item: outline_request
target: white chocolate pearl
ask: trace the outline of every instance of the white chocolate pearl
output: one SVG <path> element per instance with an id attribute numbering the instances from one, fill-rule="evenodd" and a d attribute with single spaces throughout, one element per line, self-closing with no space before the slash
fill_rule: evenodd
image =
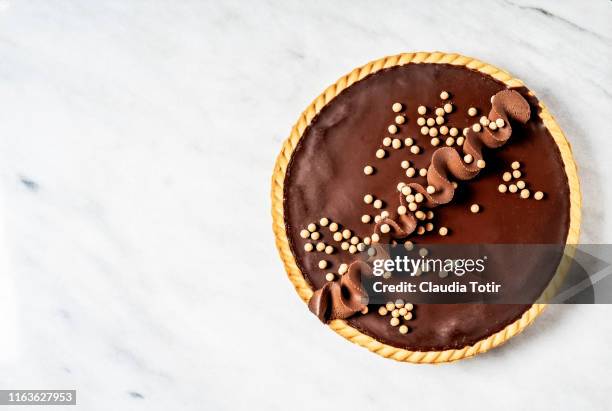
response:
<path id="1" fill-rule="evenodd" d="M 521 180 L 516 183 L 516 184 L 519 189 L 525 189 L 526 187 L 526 183 L 522 180 Z"/>
<path id="2" fill-rule="evenodd" d="M 310 237 L 310 231 L 309 231 L 305 229 L 304 229 L 300 231 L 300 236 L 305 239 Z"/>
<path id="3" fill-rule="evenodd" d="M 534 194 L 534 198 L 537 200 L 542 200 L 544 197 L 544 193 L 540 191 L 538 191 Z"/>
<path id="4" fill-rule="evenodd" d="M 470 211 L 473 213 L 478 213 L 480 209 L 480 206 L 477 204 L 472 204 L 470 208 Z"/>
<path id="5" fill-rule="evenodd" d="M 328 264 L 326 260 L 320 260 L 318 264 L 318 266 L 320 269 L 324 269 L 327 268 Z"/>
<path id="6" fill-rule="evenodd" d="M 344 263 L 340 264 L 340 265 L 338 269 L 338 273 L 342 275 L 343 274 L 345 274 L 348 270 L 348 265 Z"/>
<path id="7" fill-rule="evenodd" d="M 407 208 L 405 206 L 401 205 L 400 205 L 397 210 L 398 214 L 401 215 L 405 215 L 407 212 Z"/>
<path id="8" fill-rule="evenodd" d="M 426 119 L 423 117 L 419 117 L 417 120 L 417 124 L 418 126 L 422 126 L 426 125 Z"/>
<path id="9" fill-rule="evenodd" d="M 462 146 L 464 144 L 465 138 L 461 136 L 457 138 L 456 142 L 458 146 Z"/>
<path id="10" fill-rule="evenodd" d="M 429 131 L 429 135 L 430 137 L 434 137 L 438 135 L 438 131 L 437 129 L 432 127 Z"/>
<path id="11" fill-rule="evenodd" d="M 377 158 L 381 159 L 385 157 L 386 153 L 387 152 L 383 149 L 378 149 L 375 154 Z"/>
<path id="12" fill-rule="evenodd" d="M 409 203 L 413 203 L 415 200 L 415 196 L 413 195 L 407 195 L 406 197 L 406 201 Z"/>
<path id="13" fill-rule="evenodd" d="M 392 147 L 395 149 L 399 149 L 400 148 L 402 144 L 400 139 L 393 139 L 392 143 Z"/>
<path id="14" fill-rule="evenodd" d="M 441 125 L 444 124 L 445 120 L 444 117 L 440 116 L 437 116 L 435 120 L 435 121 L 437 125 Z"/>
<path id="15" fill-rule="evenodd" d="M 511 165 L 511 168 L 514 170 L 516 170 L 520 168 L 520 163 L 518 161 L 514 161 Z"/>
<path id="16" fill-rule="evenodd" d="M 393 310 L 392 311 L 391 313 L 392 317 L 397 318 L 399 317 L 399 311 L 397 308 Z"/>
<path id="17" fill-rule="evenodd" d="M 377 223 L 381 221 L 382 219 L 383 218 L 379 215 L 376 215 L 374 219 L 375 223 Z"/>
<path id="18" fill-rule="evenodd" d="M 430 185 L 426 188 L 427 193 L 432 194 L 434 194 L 436 191 L 435 187 Z"/>
<path id="19" fill-rule="evenodd" d="M 446 236 L 448 233 L 448 229 L 445 227 L 441 227 L 438 231 L 441 236 Z"/>
<path id="20" fill-rule="evenodd" d="M 396 309 L 397 308 L 403 308 L 404 306 L 404 301 L 401 299 L 397 299 L 394 304 L 395 304 Z"/>
<path id="21" fill-rule="evenodd" d="M 426 107 L 421 105 L 417 109 L 418 114 L 423 115 L 425 114 L 427 110 Z"/>
<path id="22" fill-rule="evenodd" d="M 445 113 L 451 113 L 453 110 L 453 105 L 449 103 L 446 103 L 443 108 Z"/>
<path id="23" fill-rule="evenodd" d="M 371 238 L 371 242 L 374 243 L 375 243 L 379 242 L 380 238 L 378 234 L 377 233 L 373 233 L 375 234 L 372 234 Z"/>
<path id="24" fill-rule="evenodd" d="M 421 168 L 419 171 L 419 175 L 423 177 L 425 177 L 427 174 L 427 169 L 425 168 Z"/>
<path id="25" fill-rule="evenodd" d="M 401 166 L 403 169 L 407 169 L 411 166 L 410 165 L 409 161 L 405 160 L 401 162 Z M 401 191 L 401 188 L 400 189 Z"/>
<path id="26" fill-rule="evenodd" d="M 383 145 L 387 147 L 389 147 L 391 145 L 392 141 L 391 137 L 385 137 L 383 140 Z"/>
<path id="27" fill-rule="evenodd" d="M 443 100 L 447 100 L 449 97 L 449 93 L 446 91 L 442 91 L 440 95 L 440 98 Z"/>
<path id="28" fill-rule="evenodd" d="M 388 126 L 388 132 L 391 134 L 396 134 L 398 130 L 397 126 L 393 124 Z"/>
<path id="29" fill-rule="evenodd" d="M 435 119 L 431 118 L 428 118 L 426 123 L 427 125 L 427 126 L 431 127 L 435 125 L 436 123 L 435 124 Z"/>
<path id="30" fill-rule="evenodd" d="M 454 127 L 453 127 L 449 130 L 449 134 L 453 137 L 457 136 L 458 134 L 458 129 Z"/>
<path id="31" fill-rule="evenodd" d="M 327 273 L 325 277 L 325 279 L 329 282 L 334 281 L 335 277 L 333 273 Z"/>
<path id="32" fill-rule="evenodd" d="M 346 251 L 347 250 L 349 249 L 350 245 L 348 242 L 342 242 L 341 245 L 341 249 Z"/>
<path id="33" fill-rule="evenodd" d="M 373 174 L 374 170 L 374 168 L 373 167 L 368 165 L 364 167 L 364 173 L 365 175 L 369 175 Z"/>
<path id="34" fill-rule="evenodd" d="M 505 172 L 502 177 L 503 181 L 508 182 L 512 179 L 512 176 L 510 172 Z"/>
<path id="35" fill-rule="evenodd" d="M 310 252 L 312 251 L 314 247 L 313 247 L 312 243 L 307 243 L 304 245 L 304 249 L 306 252 Z"/>
<path id="36" fill-rule="evenodd" d="M 481 159 L 477 161 L 477 164 L 476 162 L 478 168 L 482 169 L 486 167 L 486 162 L 483 160 Z"/>
<path id="37" fill-rule="evenodd" d="M 470 107 L 467 112 L 470 117 L 473 117 L 477 115 L 477 109 L 473 107 Z"/>
<path id="38" fill-rule="evenodd" d="M 530 191 L 527 189 L 523 189 L 522 191 L 521 189 L 520 196 L 521 198 L 525 199 L 529 198 L 530 194 Z"/>
<path id="39" fill-rule="evenodd" d="M 317 228 L 316 225 L 317 224 L 311 223 L 307 226 L 308 231 L 312 232 L 316 231 Z"/>
<path id="40" fill-rule="evenodd" d="M 414 246 L 414 244 L 410 241 L 406 241 L 404 244 L 404 248 L 409 251 L 413 250 Z"/>
<path id="41" fill-rule="evenodd" d="M 365 204 L 371 204 L 374 200 L 373 196 L 369 194 L 366 194 L 363 199 Z M 331 230 L 331 225 L 330 228 Z M 333 222 L 332 224 L 334 224 Z"/>
<path id="42" fill-rule="evenodd" d="M 432 218 L 433 220 L 434 215 L 433 211 L 429 210 L 428 212 L 427 210 L 427 218 L 431 220 Z"/>
<path id="43" fill-rule="evenodd" d="M 342 241 L 343 238 L 342 233 L 338 232 L 335 232 L 332 237 L 333 237 L 334 240 L 338 242 Z"/>
<path id="44" fill-rule="evenodd" d="M 495 122 L 490 122 L 488 125 L 489 129 L 493 131 L 497 130 L 497 126 Z"/>
<path id="45" fill-rule="evenodd" d="M 389 233 L 390 231 L 390 226 L 387 224 L 382 224 L 380 228 L 382 233 Z"/>
<path id="46" fill-rule="evenodd" d="M 351 254 L 355 254 L 357 252 L 357 248 L 356 245 L 350 245 L 349 247 L 349 251 Z"/>
<path id="47" fill-rule="evenodd" d="M 518 187 L 515 184 L 511 184 L 508 189 L 511 193 L 515 193 L 518 191 Z"/>
<path id="48" fill-rule="evenodd" d="M 475 123 L 472 127 L 472 130 L 476 132 L 480 132 L 482 128 L 480 124 L 479 123 Z"/>
<path id="49" fill-rule="evenodd" d="M 409 147 L 413 145 L 414 142 L 412 138 L 407 138 L 404 140 L 404 144 Z"/>
<path id="50" fill-rule="evenodd" d="M 388 312 L 386 308 L 382 306 L 380 307 L 379 307 L 378 311 L 379 315 L 383 316 L 387 315 Z"/>
<path id="51" fill-rule="evenodd" d="M 396 124 L 400 124 L 400 125 L 405 123 L 405 117 L 403 115 L 399 115 L 395 117 L 395 120 Z"/>
<path id="52" fill-rule="evenodd" d="M 429 127 L 425 126 L 423 126 L 422 128 L 421 126 L 420 133 L 423 135 L 428 135 L 429 131 Z"/>
<path id="53" fill-rule="evenodd" d="M 410 204 L 409 202 L 408 209 L 413 212 L 416 211 L 418 206 L 417 205 L 415 202 L 411 202 Z"/>
<path id="54" fill-rule="evenodd" d="M 391 326 L 395 326 L 394 327 L 399 325 L 400 321 L 399 319 L 394 317 L 395 318 L 391 318 L 390 323 Z"/>
<path id="55" fill-rule="evenodd" d="M 423 211 L 419 210 L 420 211 L 416 211 L 415 216 L 416 218 L 420 220 L 424 220 L 426 217 L 425 213 Z"/>
<path id="56" fill-rule="evenodd" d="M 320 219 L 319 224 L 324 227 L 326 227 L 329 223 L 329 219 L 324 217 Z"/>
<path id="57" fill-rule="evenodd" d="M 409 177 L 413 177 L 415 175 L 416 171 L 414 168 L 411 167 L 406 170 L 406 176 Z"/>
<path id="58" fill-rule="evenodd" d="M 423 257 L 426 257 L 429 253 L 429 251 L 425 248 L 420 248 L 419 251 L 419 255 Z M 410 310 L 407 306 L 406 308 L 410 311 Z"/>
<path id="59" fill-rule="evenodd" d="M 453 181 L 454 182 L 451 182 L 453 188 L 456 189 L 457 189 L 458 185 L 457 182 Z"/>
<path id="60" fill-rule="evenodd" d="M 470 154 L 466 154 L 464 157 L 464 162 L 468 164 L 472 163 L 473 159 L 472 155 Z"/>
<path id="61" fill-rule="evenodd" d="M 499 118 L 495 120 L 495 122 L 497 126 L 497 127 L 502 128 L 505 126 L 505 123 L 503 119 L 501 118 Z"/>
<path id="62" fill-rule="evenodd" d="M 407 303 L 406 302 L 405 307 L 409 312 L 413 310 L 413 304 L 409 303 Z"/>
<path id="63" fill-rule="evenodd" d="M 404 186 L 406 186 L 406 183 L 402 182 L 399 182 L 397 186 L 397 190 L 401 192 Z"/>
<path id="64" fill-rule="evenodd" d="M 419 154 L 420 150 L 420 148 L 418 146 L 414 145 L 412 146 L 411 146 L 410 150 L 412 154 Z"/>
<path id="65" fill-rule="evenodd" d="M 482 116 L 479 121 L 481 125 L 486 127 L 487 126 L 490 124 L 490 120 L 485 116 Z"/>
<path id="66" fill-rule="evenodd" d="M 329 229 L 331 232 L 335 232 L 337 231 L 339 227 L 337 223 L 333 222 L 329 225 Z"/>
<path id="67" fill-rule="evenodd" d="M 451 146 L 455 143 L 455 139 L 452 137 L 448 137 L 446 140 L 446 144 L 447 146 Z"/>
<path id="68" fill-rule="evenodd" d="M 390 216 L 388 215 L 390 215 L 388 211 L 384 210 L 386 211 L 382 211 L 380 215 L 381 215 L 381 218 L 386 218 Z"/>
<path id="69" fill-rule="evenodd" d="M 397 102 L 392 105 L 392 111 L 397 113 L 401 111 L 403 107 L 401 103 Z"/>
<path id="70" fill-rule="evenodd" d="M 371 220 L 371 216 L 366 214 L 367 215 L 362 215 L 361 219 L 362 223 L 366 223 L 366 224 L 370 222 Z"/>
<path id="71" fill-rule="evenodd" d="M 428 232 L 433 230 L 434 229 L 434 225 L 432 223 L 427 223 L 425 226 L 427 232 L 428 230 Z"/>
<path id="72" fill-rule="evenodd" d="M 507 192 L 508 188 L 505 184 L 500 184 L 498 187 L 498 191 L 501 193 L 503 193 Z"/>
<path id="73" fill-rule="evenodd" d="M 449 128 L 446 126 L 441 126 L 439 130 L 440 134 L 445 135 L 447 135 L 449 132 Z"/>
<path id="74" fill-rule="evenodd" d="M 357 250 L 361 252 L 365 251 L 366 247 L 367 246 L 363 243 L 359 243 L 358 245 L 357 243 Z"/>
<path id="75" fill-rule="evenodd" d="M 409 186 L 404 186 L 401 191 L 403 195 L 407 196 L 411 194 L 412 190 Z"/>
<path id="76" fill-rule="evenodd" d="M 373 204 L 374 208 L 378 209 L 382 208 L 382 204 L 383 205 L 381 200 L 380 199 L 376 199 L 378 200 L 375 200 Z"/>
<path id="77" fill-rule="evenodd" d="M 424 196 L 420 193 L 416 193 L 418 194 L 415 194 L 414 198 L 416 203 L 420 203 L 424 200 Z"/>
<path id="78" fill-rule="evenodd" d="M 435 137 L 430 140 L 431 145 L 435 147 L 439 145 L 440 143 L 440 142 L 439 138 Z"/>
<path id="79" fill-rule="evenodd" d="M 409 312 L 402 318 L 407 321 L 411 320 L 413 316 L 411 312 Z M 409 331 L 408 329 L 407 332 Z"/>
<path id="80" fill-rule="evenodd" d="M 313 232 L 311 235 L 311 239 L 316 240 L 318 240 L 320 237 L 320 233 L 318 232 Z"/>
<path id="81" fill-rule="evenodd" d="M 467 137 L 469 131 L 469 127 L 465 127 L 467 128 L 463 128 L 462 133 L 463 136 Z"/>
<path id="82" fill-rule="evenodd" d="M 350 243 L 354 245 L 356 245 L 360 242 L 358 237 L 357 236 L 353 236 L 350 240 Z"/>
<path id="83" fill-rule="evenodd" d="M 316 250 L 320 252 L 325 250 L 326 245 L 322 242 L 320 242 L 316 244 Z"/>
<path id="84" fill-rule="evenodd" d="M 350 230 L 346 229 L 342 231 L 342 235 L 344 239 L 348 239 L 350 238 L 352 234 Z"/>
<path id="85" fill-rule="evenodd" d="M 445 112 L 443 108 L 436 108 L 435 113 L 436 116 L 444 116 Z"/>
<path id="86" fill-rule="evenodd" d="M 522 174 L 519 170 L 514 170 L 512 173 L 513 177 L 516 178 L 520 178 Z"/>

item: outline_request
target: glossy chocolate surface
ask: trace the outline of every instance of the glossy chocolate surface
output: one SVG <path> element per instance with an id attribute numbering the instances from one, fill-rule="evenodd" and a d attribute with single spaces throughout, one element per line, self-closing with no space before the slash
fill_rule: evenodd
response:
<path id="1" fill-rule="evenodd" d="M 330 271 L 336 272 L 339 264 L 352 262 L 356 257 L 341 249 L 327 228 L 320 229 L 322 242 L 334 245 L 336 252 L 331 255 L 304 251 L 300 230 L 326 216 L 361 237 L 372 235 L 373 225 L 360 222 L 363 214 L 375 215 L 378 211 L 363 202 L 363 196 L 369 193 L 384 201 L 387 211 L 398 207 L 397 185 L 400 181 L 425 183 L 425 177 L 407 178 L 399 163 L 408 159 L 416 168 L 427 168 L 433 151 L 429 136 L 422 136 L 416 123 L 418 105 L 427 105 L 429 118 L 433 109 L 442 105 L 439 95 L 444 89 L 450 93 L 455 110 L 446 116 L 446 126 L 461 129 L 472 124 L 491 108 L 490 97 L 507 86 L 486 75 L 463 67 L 433 64 L 410 64 L 385 70 L 369 76 L 345 90 L 325 107 L 306 130 L 294 152 L 286 174 L 284 200 L 285 222 L 291 248 L 298 265 L 308 282 L 316 289 L 325 283 L 325 274 Z M 502 244 L 508 243 L 564 244 L 569 224 L 569 187 L 558 148 L 538 116 L 537 101 L 524 89 L 519 91 L 530 101 L 533 116 L 526 125 L 513 124 L 513 134 L 508 143 L 500 149 L 484 151 L 487 166 L 475 180 L 461 183 L 451 203 L 435 209 L 435 225 L 448 227 L 452 234 L 442 238 L 435 231 L 421 236 L 415 234 L 408 238 L 416 244 L 463 243 Z M 410 333 L 403 335 L 388 323 L 390 318 L 377 315 L 377 306 L 372 305 L 368 315 L 358 314 L 348 320 L 350 324 L 364 333 L 393 346 L 419 351 L 440 350 L 470 345 L 500 330 L 520 317 L 529 305 L 492 305 L 464 304 L 444 305 L 420 304 L 415 306 Z M 532 193 L 541 189 L 546 195 L 545 200 L 521 199 L 518 194 L 500 194 L 497 189 L 503 172 L 510 170 L 512 161 L 520 161 L 523 177 Z M 412 137 L 422 150 L 418 155 L 411 154 L 408 148 L 395 149 L 381 145 L 396 114 L 390 109 L 394 102 L 402 102 L 407 120 L 394 138 Z M 525 281 L 524 275 L 532 275 L 527 268 L 524 273 L 508 272 L 509 281 Z M 377 170 L 372 176 L 364 176 L 364 165 L 373 165 Z M 375 151 L 384 147 L 388 155 L 383 159 L 376 159 Z M 332 264 L 323 271 L 317 265 L 322 258 Z M 472 203 L 480 204 L 481 211 L 474 215 L 469 209 Z M 478 115 L 472 118 L 467 115 L 468 107 L 477 107 Z M 538 255 L 533 255 L 525 267 L 538 264 Z M 553 276 L 555 266 L 538 275 Z"/>

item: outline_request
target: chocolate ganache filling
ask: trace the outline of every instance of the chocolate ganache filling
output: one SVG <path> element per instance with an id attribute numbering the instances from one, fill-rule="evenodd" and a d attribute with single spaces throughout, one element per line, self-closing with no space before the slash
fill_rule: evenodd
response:
<path id="1" fill-rule="evenodd" d="M 564 244 L 569 223 L 569 188 L 558 148 L 539 117 L 537 101 L 526 89 L 508 90 L 504 84 L 484 74 L 462 67 L 437 64 L 410 64 L 391 68 L 371 75 L 349 87 L 323 108 L 306 129 L 294 152 L 286 173 L 284 200 L 286 231 L 298 266 L 315 291 L 308 307 L 323 321 L 345 317 L 350 325 L 384 343 L 416 351 L 440 350 L 470 345 L 500 330 L 520 317 L 530 304 L 418 304 L 412 309 L 409 333 L 398 333 L 387 317 L 378 314 L 375 305 L 368 312 L 366 296 L 359 283 L 359 275 L 370 268 L 353 254 L 366 238 L 371 242 L 409 241 L 419 244 Z M 427 134 L 417 122 L 416 106 L 424 105 L 430 109 L 440 105 L 441 90 L 448 90 L 454 109 L 444 113 L 445 122 L 436 124 L 436 134 Z M 436 225 L 447 231 L 427 231 L 422 227 L 416 232 L 421 217 L 409 209 L 407 198 L 421 195 L 419 206 L 436 207 Z M 518 161 L 521 165 L 522 175 L 516 195 L 500 192 L 501 175 Z M 323 217 L 342 226 L 322 230 L 307 241 L 321 239 L 306 247 L 302 233 L 309 224 Z M 525 182 L 547 193 L 544 201 L 526 200 Z M 389 126 L 395 116 L 388 108 L 400 101 L 406 114 L 393 130 Z M 508 272 L 505 281 L 521 284 L 531 272 L 527 268 L 524 272 Z M 414 142 L 421 150 L 410 151 L 395 145 L 397 139 Z M 554 275 L 556 264 L 538 272 L 544 282 Z M 429 141 L 444 127 L 444 135 L 436 136 L 448 147 L 435 147 Z M 467 129 L 461 136 L 448 140 L 448 128 Z M 529 254 L 525 267 L 536 266 L 541 257 L 536 253 Z M 428 170 L 407 178 L 404 173 L 408 159 L 413 170 Z M 307 251 L 314 248 L 322 243 L 333 250 L 329 254 Z M 329 275 L 343 266 L 346 273 L 330 281 Z M 476 118 L 466 113 L 471 106 L 480 110 Z M 393 148 L 381 142 L 385 136 L 393 139 Z M 398 195 L 398 184 L 403 181 L 408 188 Z M 483 126 L 472 127 L 484 113 Z M 369 215 L 381 213 L 377 221 L 369 221 Z M 477 204 L 481 212 L 469 212 L 473 204 Z M 384 159 L 373 154 L 385 149 Z M 365 164 L 373 166 L 364 177 Z M 380 201 L 376 210 L 372 204 L 374 198 Z M 371 201 L 363 201 L 368 194 Z"/>

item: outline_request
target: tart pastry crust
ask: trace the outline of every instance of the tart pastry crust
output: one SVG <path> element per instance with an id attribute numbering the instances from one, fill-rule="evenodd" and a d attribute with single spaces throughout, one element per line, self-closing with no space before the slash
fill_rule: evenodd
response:
<path id="1" fill-rule="evenodd" d="M 273 227 L 277 247 L 289 278 L 301 299 L 308 303 L 314 291 L 308 283 L 299 268 L 290 247 L 285 226 L 283 197 L 286 172 L 291 157 L 301 137 L 315 116 L 342 91 L 371 74 L 390 67 L 423 63 L 456 65 L 478 71 L 504 83 L 509 88 L 523 87 L 523 83 L 506 72 L 481 61 L 457 54 L 450 54 L 439 52 L 417 52 L 400 54 L 379 59 L 355 69 L 330 86 L 313 101 L 299 117 L 277 158 L 272 177 L 272 188 L 271 192 Z M 563 280 L 571 262 L 573 247 L 578 242 L 581 216 L 581 197 L 576 165 L 569 144 L 560 128 L 543 103 L 539 101 L 540 109 L 539 116 L 552 137 L 560 152 L 569 187 L 570 217 L 566 246 L 566 252 L 558 267 L 555 275 L 538 301 L 525 311 L 521 317 L 501 330 L 471 345 L 458 349 L 451 349 L 440 351 L 412 351 L 385 344 L 372 337 L 367 335 L 352 327 L 344 320 L 333 320 L 328 324 L 330 328 L 345 338 L 381 356 L 399 361 L 415 363 L 444 363 L 470 357 L 500 345 L 523 330 L 544 310 L 546 303 Z"/>

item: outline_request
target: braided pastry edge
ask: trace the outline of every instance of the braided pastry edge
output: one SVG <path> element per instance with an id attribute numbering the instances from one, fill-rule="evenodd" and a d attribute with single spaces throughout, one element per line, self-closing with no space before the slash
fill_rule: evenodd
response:
<path id="1" fill-rule="evenodd" d="M 513 77 L 507 72 L 478 60 L 458 54 L 450 54 L 439 52 L 418 52 L 398 54 L 372 61 L 352 71 L 324 90 L 300 115 L 289 136 L 284 142 L 274 167 L 271 192 L 273 228 L 276 245 L 288 276 L 301 299 L 307 303 L 313 295 L 313 291 L 296 264 L 295 259 L 290 249 L 284 222 L 283 196 L 285 175 L 292 154 L 306 128 L 323 107 L 335 98 L 340 92 L 369 75 L 386 68 L 410 64 L 428 63 L 464 66 L 488 75 L 512 88 L 523 86 L 523 82 Z M 407 350 L 382 343 L 352 327 L 345 320 L 334 320 L 328 324 L 331 329 L 348 340 L 384 357 L 404 362 L 433 364 L 451 362 L 483 353 L 502 344 L 525 329 L 546 307 L 546 303 L 536 303 L 526 310 L 520 318 L 500 331 L 472 345 L 457 349 L 424 352 Z M 566 243 L 567 254 L 562 260 L 553 279 L 538 301 L 547 301 L 562 281 L 570 265 L 573 254 L 573 246 L 578 243 L 581 219 L 581 196 L 577 169 L 569 143 L 557 123 L 544 104 L 540 101 L 540 117 L 559 148 L 570 190 L 570 221 Z"/>

